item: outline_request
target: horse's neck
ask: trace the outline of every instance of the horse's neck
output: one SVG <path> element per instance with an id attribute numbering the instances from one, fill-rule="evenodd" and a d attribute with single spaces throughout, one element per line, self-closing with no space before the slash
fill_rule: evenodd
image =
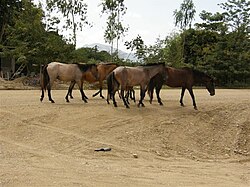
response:
<path id="1" fill-rule="evenodd" d="M 160 68 L 162 67 L 152 67 L 154 68 L 150 67 L 152 68 L 148 68 L 148 71 L 150 79 L 160 72 Z"/>
<path id="2" fill-rule="evenodd" d="M 204 82 L 206 75 L 200 72 L 193 72 L 194 80 L 195 84 L 204 84 Z"/>

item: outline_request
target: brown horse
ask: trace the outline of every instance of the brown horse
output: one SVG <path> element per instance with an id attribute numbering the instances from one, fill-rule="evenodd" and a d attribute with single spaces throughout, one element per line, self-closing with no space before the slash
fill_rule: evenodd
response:
<path id="1" fill-rule="evenodd" d="M 77 83 L 79 87 L 80 92 L 82 96 L 82 100 L 87 103 L 87 101 L 84 96 L 85 96 L 84 92 L 83 91 L 83 83 L 84 79 L 90 75 L 90 74 L 95 77 L 98 78 L 98 73 L 97 66 L 94 64 L 67 64 L 56 62 L 52 62 L 48 64 L 43 68 L 41 79 L 41 86 L 42 94 L 40 100 L 41 101 L 43 101 L 44 95 L 44 91 L 48 90 L 48 94 L 49 100 L 53 103 L 55 102 L 54 101 L 51 96 L 51 88 L 55 80 L 58 79 L 64 81 L 73 81 Z"/>
<path id="2" fill-rule="evenodd" d="M 154 88 L 156 89 L 156 93 L 158 101 L 159 104 L 162 105 L 161 99 L 159 95 L 161 89 L 163 84 L 165 84 L 170 87 L 182 87 L 180 102 L 181 106 L 184 106 L 183 101 L 183 97 L 186 89 L 188 90 L 192 99 L 193 103 L 194 109 L 198 109 L 197 108 L 193 91 L 192 87 L 196 84 L 201 84 L 205 85 L 207 89 L 211 96 L 215 95 L 214 79 L 206 74 L 202 72 L 185 67 L 185 68 L 178 69 L 170 67 L 166 67 L 165 69 L 168 77 L 164 78 L 161 74 L 158 74 L 154 77 L 151 80 L 148 87 L 148 93 L 150 97 L 150 103 L 152 102 L 153 96 L 153 92 Z"/>
<path id="3" fill-rule="evenodd" d="M 99 63 L 98 65 L 97 63 L 98 74 L 98 78 L 97 78 L 93 76 L 85 76 L 85 80 L 90 83 L 99 82 L 99 91 L 94 94 L 93 93 L 93 98 L 94 97 L 99 94 L 101 98 L 104 98 L 103 94 L 102 96 L 103 85 L 103 81 L 106 80 L 108 74 L 114 70 L 114 69 L 118 67 L 118 65 L 114 63 Z M 69 95 L 72 100 L 73 98 L 72 93 L 74 86 L 76 82 L 74 81 L 72 81 L 68 90 L 68 92 L 65 98 L 67 102 L 69 102 L 68 97 Z M 85 99 L 89 99 L 85 96 L 84 95 Z"/>
<path id="4" fill-rule="evenodd" d="M 109 99 L 113 98 L 113 103 L 116 108 L 117 104 L 115 100 L 115 94 L 119 89 L 120 84 L 121 86 L 121 96 L 123 101 L 126 108 L 130 108 L 124 96 L 124 91 L 125 91 L 135 86 L 139 85 L 140 87 L 140 99 L 138 105 L 139 108 L 141 104 L 141 106 L 144 107 L 143 100 L 144 99 L 148 84 L 151 78 L 155 76 L 156 74 L 161 73 L 165 74 L 165 65 L 163 63 L 161 64 L 150 64 L 145 66 L 129 67 L 124 66 L 118 67 L 108 76 L 107 81 L 108 87 L 107 102 L 109 105 Z M 165 75 L 163 76 L 166 77 Z"/>

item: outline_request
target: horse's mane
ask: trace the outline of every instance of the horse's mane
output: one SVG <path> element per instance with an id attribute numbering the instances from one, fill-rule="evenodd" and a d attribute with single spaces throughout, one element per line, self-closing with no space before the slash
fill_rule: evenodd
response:
<path id="1" fill-rule="evenodd" d="M 143 64 L 140 66 L 152 66 L 161 65 L 165 65 L 165 63 L 146 63 L 148 64 Z"/>
<path id="2" fill-rule="evenodd" d="M 194 76 L 202 78 L 200 77 L 209 77 L 207 74 L 199 70 L 192 68 L 188 67 L 184 67 L 180 69 L 185 70 L 193 72 Z"/>
<path id="3" fill-rule="evenodd" d="M 193 72 L 195 76 L 202 77 L 209 77 L 207 74 L 201 71 L 194 69 L 192 69 Z"/>
<path id="4" fill-rule="evenodd" d="M 96 64 L 89 64 L 77 63 L 73 63 L 79 66 L 77 67 L 83 72 L 85 72 L 89 69 L 94 66 L 96 66 Z"/>
<path id="5" fill-rule="evenodd" d="M 109 62 L 101 62 L 98 64 L 111 65 L 119 65 L 117 63 Z"/>

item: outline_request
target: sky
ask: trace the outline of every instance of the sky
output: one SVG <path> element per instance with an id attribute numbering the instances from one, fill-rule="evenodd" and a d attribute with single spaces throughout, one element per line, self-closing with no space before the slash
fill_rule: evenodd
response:
<path id="1" fill-rule="evenodd" d="M 124 45 L 125 41 L 130 41 L 135 38 L 139 35 L 141 36 L 146 45 L 154 45 L 157 38 L 163 39 L 171 33 L 171 32 L 178 31 L 174 24 L 174 18 L 173 13 L 175 9 L 179 10 L 181 4 L 184 0 L 125 0 L 124 4 L 127 8 L 126 14 L 122 18 L 122 23 L 124 26 L 129 28 L 127 32 L 120 42 L 119 49 L 126 51 L 126 47 Z M 107 16 L 101 14 L 101 6 L 99 6 L 102 0 L 85 0 L 88 6 L 88 10 L 87 17 L 88 21 L 94 25 L 91 27 L 85 26 L 82 31 L 77 31 L 77 40 L 76 47 L 79 48 L 84 46 L 84 45 L 96 43 L 106 44 L 104 40 L 104 33 L 106 26 Z M 194 23 L 200 22 L 199 15 L 202 10 L 213 13 L 217 12 L 221 12 L 222 10 L 218 5 L 218 3 L 226 2 L 228 0 L 192 0 L 195 6 L 196 12 Z"/>

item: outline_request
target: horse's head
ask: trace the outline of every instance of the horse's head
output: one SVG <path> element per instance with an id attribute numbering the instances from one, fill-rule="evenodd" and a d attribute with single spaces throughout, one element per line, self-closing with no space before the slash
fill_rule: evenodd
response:
<path id="1" fill-rule="evenodd" d="M 214 79 L 212 77 L 208 76 L 206 76 L 204 81 L 205 83 L 205 85 L 211 96 L 214 96 L 215 94 L 215 88 Z"/>

